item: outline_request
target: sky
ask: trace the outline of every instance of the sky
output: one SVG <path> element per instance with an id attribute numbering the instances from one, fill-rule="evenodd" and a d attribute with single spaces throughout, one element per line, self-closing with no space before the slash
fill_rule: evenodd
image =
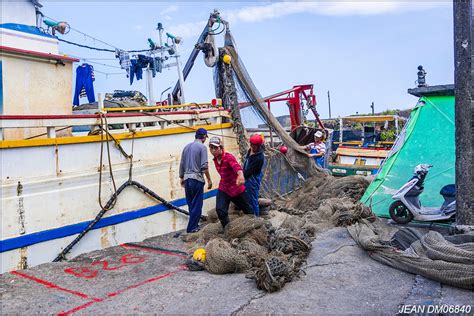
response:
<path id="1" fill-rule="evenodd" d="M 367 2 L 315 1 L 275 2 L 179 2 L 150 1 L 146 2 L 99 2 L 41 1 L 44 15 L 59 21 L 67 21 L 73 29 L 61 38 L 82 44 L 102 48 L 112 48 L 102 42 L 125 50 L 148 49 L 147 39 L 151 38 L 158 42 L 157 22 L 161 22 L 166 31 L 183 38 L 180 49 L 184 65 L 206 23 L 209 13 L 218 8 L 223 18 L 229 21 L 239 54 L 260 93 L 264 96 L 288 89 L 297 84 L 314 84 L 317 101 L 317 109 L 323 119 L 329 116 L 327 92 L 330 91 L 332 117 L 369 113 L 372 101 L 377 112 L 389 109 L 407 109 L 416 105 L 416 98 L 407 93 L 407 89 L 415 86 L 417 66 L 422 64 L 427 72 L 427 81 L 429 85 L 454 83 L 453 22 L 452 3 L 448 1 L 399 2 L 377 1 Z M 138 90 L 146 95 L 146 79 L 130 84 L 113 53 L 100 52 L 60 43 L 60 53 L 76 56 L 93 65 L 96 71 L 94 84 L 96 92 L 106 93 L 115 90 Z M 211 68 L 205 66 L 201 53 L 185 85 L 186 102 L 208 102 L 215 97 Z M 178 71 L 173 67 L 156 76 L 153 80 L 154 99 L 159 99 L 162 91 L 175 84 Z M 287 114 L 288 110 L 283 102 L 272 107 L 275 115 Z M 216 40 L 220 47 L 223 42 L 223 35 Z"/>

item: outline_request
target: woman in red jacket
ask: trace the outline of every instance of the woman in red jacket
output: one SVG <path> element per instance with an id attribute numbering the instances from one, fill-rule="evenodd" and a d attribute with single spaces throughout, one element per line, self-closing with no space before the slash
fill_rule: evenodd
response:
<path id="1" fill-rule="evenodd" d="M 219 220 L 224 228 L 229 222 L 228 211 L 229 207 L 231 201 L 246 214 L 255 214 L 247 199 L 244 174 L 242 168 L 236 159 L 231 153 L 225 152 L 220 138 L 216 137 L 212 137 L 209 142 L 210 153 L 214 156 L 213 160 L 217 171 L 221 177 L 216 198 L 216 210 Z"/>

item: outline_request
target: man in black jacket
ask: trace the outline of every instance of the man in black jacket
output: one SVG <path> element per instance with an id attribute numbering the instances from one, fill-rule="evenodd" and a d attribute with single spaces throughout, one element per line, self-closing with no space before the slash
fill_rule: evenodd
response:
<path id="1" fill-rule="evenodd" d="M 262 178 L 262 168 L 264 164 L 264 154 L 263 145 L 264 141 L 262 136 L 258 134 L 253 134 L 250 138 L 250 148 L 246 156 L 244 164 L 244 169 L 245 185 L 248 197 L 249 202 L 252 207 L 254 211 L 255 217 L 260 215 L 259 205 L 258 201 L 260 185 Z"/>

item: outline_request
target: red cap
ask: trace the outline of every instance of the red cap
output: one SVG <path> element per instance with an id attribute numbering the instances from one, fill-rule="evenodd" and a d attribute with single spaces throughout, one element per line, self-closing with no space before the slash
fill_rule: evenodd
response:
<path id="1" fill-rule="evenodd" d="M 253 134 L 250 138 L 250 140 L 249 140 L 251 144 L 256 145 L 262 145 L 264 141 L 261 135 L 257 134 Z"/>

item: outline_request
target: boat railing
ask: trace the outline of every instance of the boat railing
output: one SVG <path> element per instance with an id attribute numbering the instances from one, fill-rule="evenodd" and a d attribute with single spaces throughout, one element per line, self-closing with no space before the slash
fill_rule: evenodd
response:
<path id="1" fill-rule="evenodd" d="M 116 112 L 114 108 L 109 108 L 102 112 L 107 119 L 107 123 L 109 127 L 117 132 L 134 131 L 139 127 L 149 129 L 165 129 L 178 126 L 182 126 L 191 127 L 202 123 L 207 124 L 222 124 L 226 118 L 230 117 L 229 112 L 221 107 L 211 107 L 203 109 L 191 109 L 186 106 L 167 106 L 180 110 L 171 112 L 163 111 L 163 106 L 158 107 L 146 107 L 146 110 L 152 110 L 159 107 L 152 112 L 130 108 L 116 108 L 121 110 Z M 93 127 L 101 124 L 101 116 L 98 112 L 94 114 L 58 115 L 0 115 L 0 140 L 4 140 L 4 130 L 11 129 L 46 128 L 47 132 L 44 136 L 48 138 L 56 138 L 56 134 L 57 128 L 86 126 Z"/>
<path id="2" fill-rule="evenodd" d="M 193 103 L 178 105 L 164 105 L 154 106 L 132 107 L 124 107 L 108 108 L 104 108 L 103 111 L 108 112 L 166 112 L 183 111 L 194 110 L 198 110 L 215 109 L 222 105 L 220 100 L 215 102 L 201 103 Z"/>

